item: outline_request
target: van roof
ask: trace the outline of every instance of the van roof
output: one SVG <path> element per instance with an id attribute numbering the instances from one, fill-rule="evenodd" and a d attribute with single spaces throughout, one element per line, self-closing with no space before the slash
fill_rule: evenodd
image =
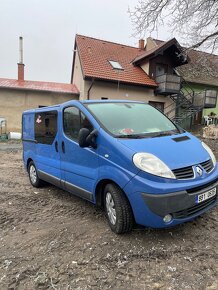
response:
<path id="1" fill-rule="evenodd" d="M 46 111 L 51 111 L 53 109 L 57 109 L 61 106 L 66 105 L 71 105 L 81 103 L 81 104 L 96 103 L 112 103 L 110 102 L 117 103 L 127 103 L 125 102 L 132 103 L 146 103 L 144 102 L 137 101 L 125 100 L 112 100 L 110 99 L 104 100 L 98 99 L 100 100 L 80 100 L 82 101 L 77 100 L 73 100 L 63 103 L 57 105 L 41 107 L 42 108 L 37 108 L 24 111 L 23 114 L 39 112 Z"/>
<path id="2" fill-rule="evenodd" d="M 99 99 L 101 100 L 84 100 L 79 102 L 86 104 L 87 103 L 112 103 L 110 102 L 125 103 L 127 102 L 132 103 L 144 103 L 144 102 L 129 100 L 121 100 L 117 99 L 115 100 L 109 99 L 103 100 Z"/>
<path id="3" fill-rule="evenodd" d="M 56 109 L 60 107 L 60 103 L 59 105 L 47 106 L 42 107 L 28 110 L 24 111 L 23 114 L 31 113 L 40 112 L 47 110 L 49 110 L 49 111 L 53 109 Z"/>

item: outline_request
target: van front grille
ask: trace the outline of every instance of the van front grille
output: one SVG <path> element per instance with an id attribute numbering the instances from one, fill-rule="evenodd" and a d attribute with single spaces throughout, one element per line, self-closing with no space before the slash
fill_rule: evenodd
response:
<path id="1" fill-rule="evenodd" d="M 208 173 L 212 171 L 214 167 L 213 163 L 211 159 L 210 159 L 206 161 L 199 164 L 204 168 L 204 170 Z"/>
<path id="2" fill-rule="evenodd" d="M 193 166 L 189 166 L 187 167 L 181 168 L 172 170 L 172 171 L 177 179 L 189 179 L 194 178 L 194 171 Z M 203 169 L 208 173 L 209 173 L 213 170 L 214 166 L 212 160 L 210 159 L 201 163 L 200 164 Z"/>
<path id="3" fill-rule="evenodd" d="M 190 179 L 194 177 L 194 174 L 193 167 L 191 166 L 187 167 L 186 167 L 178 169 L 172 170 L 174 174 L 177 179 Z"/>
<path id="4" fill-rule="evenodd" d="M 187 209 L 176 212 L 172 214 L 174 219 L 180 219 L 190 217 L 192 215 L 196 214 L 209 206 L 216 202 L 217 196 L 216 194 L 215 196 L 207 200 L 193 206 Z"/>

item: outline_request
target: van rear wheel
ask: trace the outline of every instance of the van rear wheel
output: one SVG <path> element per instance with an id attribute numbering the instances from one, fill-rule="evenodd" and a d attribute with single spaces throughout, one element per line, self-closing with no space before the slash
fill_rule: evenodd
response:
<path id="1" fill-rule="evenodd" d="M 131 231 L 133 226 L 133 217 L 132 210 L 130 206 L 129 202 L 121 189 L 117 186 L 113 184 L 108 184 L 105 186 L 104 193 L 104 206 L 106 215 L 109 225 L 113 232 L 120 234 Z"/>
<path id="2" fill-rule="evenodd" d="M 37 170 L 34 163 L 32 162 L 34 161 L 31 161 L 28 166 L 28 171 L 30 182 L 33 185 L 31 186 L 37 187 L 37 188 L 42 186 L 43 184 L 43 182 L 38 176 Z"/>

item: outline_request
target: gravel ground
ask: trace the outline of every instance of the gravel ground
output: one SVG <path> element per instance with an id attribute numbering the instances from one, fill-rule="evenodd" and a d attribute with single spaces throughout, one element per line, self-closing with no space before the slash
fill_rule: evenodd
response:
<path id="1" fill-rule="evenodd" d="M 130 234 L 120 235 L 113 234 L 108 226 L 103 212 L 87 202 L 49 185 L 44 188 L 36 189 L 31 186 L 21 160 L 22 156 L 21 145 L 10 143 L 9 147 L 0 142 L 0 263 L 0 289 L 69 289 L 141 289 L 166 289 L 170 290 L 193 289 L 217 289 L 218 281 L 217 245 L 218 239 L 217 227 L 218 223 L 218 208 L 214 209 L 193 221 L 170 229 L 158 230 L 143 228 L 135 228 Z M 211 140 L 205 141 L 213 149 L 218 159 L 218 148 L 217 141 Z"/>

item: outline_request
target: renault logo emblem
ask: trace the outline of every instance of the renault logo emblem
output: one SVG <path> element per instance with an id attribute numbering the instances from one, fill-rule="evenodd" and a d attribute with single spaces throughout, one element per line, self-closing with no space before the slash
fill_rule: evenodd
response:
<path id="1" fill-rule="evenodd" d="M 198 166 L 196 166 L 196 170 L 198 175 L 201 176 L 203 175 L 203 170 Z"/>

